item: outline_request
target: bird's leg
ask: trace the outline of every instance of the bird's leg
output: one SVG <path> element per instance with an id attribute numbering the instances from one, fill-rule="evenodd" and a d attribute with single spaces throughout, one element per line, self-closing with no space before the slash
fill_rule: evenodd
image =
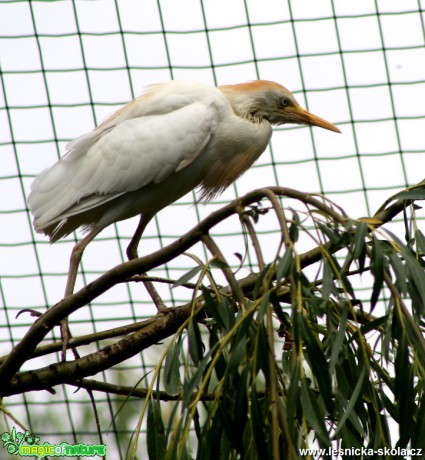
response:
<path id="1" fill-rule="evenodd" d="M 67 281 L 64 297 L 66 297 L 73 294 L 74 289 L 79 265 L 84 251 L 86 247 L 100 232 L 103 228 L 96 228 L 90 232 L 79 242 L 74 245 L 71 255 Z M 61 335 L 63 343 L 62 352 L 62 361 L 65 361 L 66 357 L 66 352 L 71 336 L 71 334 L 68 323 L 68 317 L 61 321 Z M 73 348 L 74 356 L 76 351 Z"/>
<path id="2" fill-rule="evenodd" d="M 75 284 L 79 265 L 84 251 L 88 244 L 100 233 L 103 228 L 95 228 L 86 235 L 80 242 L 76 243 L 72 251 L 70 259 L 70 263 L 67 282 L 65 292 L 65 298 L 73 293 Z"/>
<path id="3" fill-rule="evenodd" d="M 139 223 L 133 236 L 127 248 L 126 253 L 129 261 L 138 258 L 138 246 L 142 235 L 149 221 L 144 219 L 143 215 L 141 215 L 140 218 Z"/>
<path id="4" fill-rule="evenodd" d="M 134 234 L 126 251 L 128 259 L 131 260 L 138 258 L 138 246 L 142 235 L 149 221 L 144 219 L 142 214 L 137 228 Z M 144 285 L 156 307 L 158 311 L 163 310 L 167 308 L 160 296 L 154 285 L 151 281 L 146 280 L 143 281 Z M 147 273 L 142 273 L 143 276 L 147 276 Z"/>

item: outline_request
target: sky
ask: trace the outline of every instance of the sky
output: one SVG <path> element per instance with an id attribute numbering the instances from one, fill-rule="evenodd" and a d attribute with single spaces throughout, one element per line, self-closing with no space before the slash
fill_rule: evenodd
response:
<path id="1" fill-rule="evenodd" d="M 146 85 L 173 79 L 193 80 L 217 85 L 264 79 L 279 82 L 291 90 L 302 106 L 340 127 L 341 135 L 316 128 L 285 126 L 275 129 L 270 147 L 247 173 L 214 202 L 206 206 L 194 206 L 192 193 L 160 213 L 147 229 L 139 251 L 145 255 L 173 241 L 214 210 L 253 189 L 271 185 L 281 185 L 306 192 L 323 193 L 344 208 L 351 217 L 370 215 L 392 194 L 425 178 L 425 65 L 424 2 L 417 1 L 275 0 L 220 0 L 106 1 L 0 2 L 0 337 L 0 354 L 7 353 L 13 343 L 24 334 L 33 319 L 27 315 L 13 318 L 21 308 L 45 309 L 60 300 L 64 290 L 69 256 L 76 237 L 72 236 L 53 245 L 33 231 L 25 200 L 34 177 L 66 153 L 67 142 L 91 130 L 111 113 L 141 93 Z M 154 313 L 142 286 L 120 286 L 103 296 L 91 310 L 80 311 L 74 318 L 85 333 L 93 330 L 93 324 L 84 320 L 95 317 L 103 329 Z M 135 218 L 105 229 L 87 250 L 83 260 L 84 276 L 78 276 L 77 289 L 123 260 L 125 248 L 138 222 Z M 246 247 L 236 218 L 214 230 L 231 263 L 238 264 L 235 252 L 244 253 Z M 258 224 L 266 256 L 272 260 L 278 236 L 276 222 L 268 215 Z M 182 257 L 175 263 L 153 274 L 176 278 L 195 265 L 190 257 Z M 187 291 L 160 286 L 160 292 L 177 305 L 189 297 Z M 199 246 L 192 251 L 205 261 L 206 252 Z M 109 308 L 118 302 L 120 309 Z"/>

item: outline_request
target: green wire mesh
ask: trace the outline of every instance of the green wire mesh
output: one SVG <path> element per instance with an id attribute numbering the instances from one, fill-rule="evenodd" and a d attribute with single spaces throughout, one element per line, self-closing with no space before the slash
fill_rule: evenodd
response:
<path id="1" fill-rule="evenodd" d="M 147 230 L 139 250 L 143 255 L 170 243 L 219 206 L 255 188 L 275 184 L 325 194 L 355 217 L 372 214 L 389 195 L 408 185 L 422 180 L 425 118 L 425 63 L 423 2 L 348 2 L 341 0 L 318 2 L 275 0 L 181 0 L 144 0 L 139 2 L 103 1 L 1 1 L 0 11 L 0 354 L 6 354 L 22 337 L 35 319 L 26 314 L 14 318 L 23 307 L 41 311 L 55 304 L 63 295 L 70 251 L 78 236 L 74 235 L 51 246 L 43 236 L 34 233 L 25 199 L 35 176 L 66 152 L 66 143 L 91 129 L 110 113 L 141 93 L 147 84 L 174 79 L 190 79 L 217 85 L 259 79 L 275 80 L 287 86 L 307 109 L 341 127 L 342 136 L 321 130 L 289 125 L 275 130 L 271 145 L 250 171 L 216 201 L 205 207 L 197 205 L 193 193 L 161 212 Z M 56 396 L 43 393 L 7 398 L 6 407 L 44 440 L 97 443 L 89 398 L 81 391 L 75 394 L 71 387 L 58 387 Z M 88 333 L 147 318 L 153 313 L 151 302 L 140 285 L 122 286 L 103 296 L 71 318 L 71 328 Z M 76 288 L 80 287 L 125 259 L 125 249 L 137 224 L 137 218 L 108 227 L 86 250 Z M 115 418 L 121 401 L 113 396 L 95 394 L 109 451 L 117 458 L 125 458 L 125 446 L 137 419 L 140 401 L 129 402 Z M 134 384 L 155 365 L 155 351 L 150 351 L 95 378 L 128 383 L 128 371 L 134 375 Z M 237 220 L 217 228 L 215 235 L 229 254 L 245 251 Z M 190 258 L 182 258 L 151 274 L 175 279 L 194 265 Z M 176 305 L 188 299 L 188 294 L 183 290 L 158 287 L 166 302 Z M 279 230 L 266 221 L 257 228 L 271 248 Z M 204 260 L 207 256 L 201 246 L 192 250 Z M 247 270 L 255 266 L 255 260 L 248 259 Z M 30 365 L 47 365 L 45 360 Z M 8 428 L 0 421 L 0 431 Z"/>

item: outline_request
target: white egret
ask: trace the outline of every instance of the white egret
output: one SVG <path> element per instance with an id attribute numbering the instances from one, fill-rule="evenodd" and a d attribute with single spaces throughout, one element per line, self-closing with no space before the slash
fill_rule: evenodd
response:
<path id="1" fill-rule="evenodd" d="M 272 135 L 272 126 L 288 123 L 312 125 L 340 133 L 337 127 L 303 109 L 285 87 L 271 81 L 260 81 L 216 87 L 188 81 L 172 81 L 167 83 L 150 86 L 144 94 L 116 112 L 93 131 L 69 143 L 66 155 L 50 168 L 44 171 L 35 179 L 28 200 L 36 231 L 45 234 L 54 242 L 81 227 L 88 233 L 73 249 L 65 295 L 72 294 L 79 264 L 85 247 L 103 229 L 112 223 L 140 215 L 140 222 L 127 250 L 128 258 L 136 258 L 139 241 L 146 226 L 156 213 L 197 187 L 200 201 L 208 201 L 220 193 L 247 170 L 258 158 L 266 148 Z"/>

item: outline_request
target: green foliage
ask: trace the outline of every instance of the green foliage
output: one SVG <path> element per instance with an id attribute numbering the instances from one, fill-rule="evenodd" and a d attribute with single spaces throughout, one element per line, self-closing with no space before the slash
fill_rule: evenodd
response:
<path id="1" fill-rule="evenodd" d="M 164 458 L 165 452 L 165 445 L 164 426 L 162 418 L 160 402 L 155 400 L 150 400 L 148 405 L 147 422 L 147 447 L 149 458 L 152 460 L 160 460 Z"/>
<path id="2" fill-rule="evenodd" d="M 291 220 L 283 223 L 283 242 L 275 259 L 262 266 L 251 289 L 244 291 L 245 302 L 214 285 L 205 285 L 203 279 L 207 272 L 209 282 L 214 279 L 209 267 L 192 269 L 178 281 L 183 283 L 198 274 L 200 291 L 190 318 L 174 337 L 174 343 L 168 347 L 163 372 L 157 377 L 169 395 L 178 395 L 165 422 L 159 401 L 150 398 L 148 405 L 148 442 L 150 459 L 246 459 L 299 458 L 299 449 L 313 446 L 346 448 L 425 447 L 425 397 L 424 386 L 425 364 L 425 342 L 423 336 L 425 304 L 425 282 L 423 258 L 425 251 L 425 237 L 417 227 L 405 243 L 390 232 L 378 229 L 379 219 L 352 220 L 322 210 L 307 213 L 310 222 L 294 211 Z M 298 246 L 306 235 L 317 243 L 316 252 L 299 253 Z M 398 436 L 390 435 L 390 424 L 398 427 Z"/>

